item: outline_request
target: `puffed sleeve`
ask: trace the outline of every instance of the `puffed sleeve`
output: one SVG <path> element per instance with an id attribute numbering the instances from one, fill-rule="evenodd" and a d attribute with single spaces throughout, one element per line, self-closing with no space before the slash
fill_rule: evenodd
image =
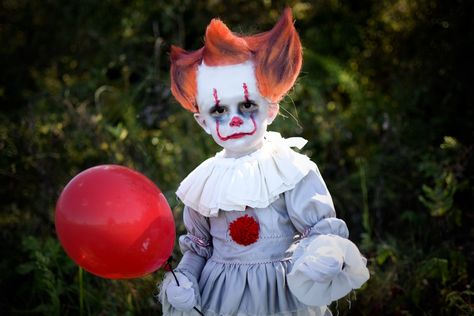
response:
<path id="1" fill-rule="evenodd" d="M 180 281 L 180 275 L 184 275 L 186 278 L 181 277 L 179 292 L 177 294 L 183 302 L 189 301 L 193 301 L 189 295 L 193 294 L 196 306 L 200 306 L 201 301 L 198 282 L 201 272 L 207 260 L 212 254 L 213 249 L 209 229 L 209 223 L 208 219 L 185 205 L 183 212 L 183 219 L 187 232 L 186 234 L 179 237 L 179 244 L 183 256 L 175 271 Z M 181 312 L 175 309 L 168 301 L 166 295 L 166 290 L 170 283 L 175 282 L 174 278 L 171 273 L 167 273 L 161 285 L 159 297 L 161 302 L 164 315 L 188 315 L 189 311 L 185 311 Z"/>
<path id="2" fill-rule="evenodd" d="M 319 306 L 327 305 L 349 293 L 353 289 L 358 288 L 369 279 L 369 275 L 365 258 L 361 255 L 358 249 L 348 238 L 349 232 L 344 221 L 335 217 L 336 215 L 331 197 L 318 169 L 310 171 L 293 189 L 285 193 L 285 200 L 290 218 L 296 229 L 300 232 L 302 237 L 296 247 L 292 257 L 293 265 L 287 276 L 288 284 L 292 292 L 299 300 L 308 305 Z"/>
<path id="3" fill-rule="evenodd" d="M 208 219 L 194 210 L 188 207 L 185 207 L 183 217 L 184 222 L 187 232 L 187 234 L 180 236 L 179 241 L 180 248 L 183 256 L 176 270 L 182 272 L 188 272 L 198 279 L 205 263 L 207 259 L 211 257 L 213 249 L 209 229 L 209 223 Z"/>

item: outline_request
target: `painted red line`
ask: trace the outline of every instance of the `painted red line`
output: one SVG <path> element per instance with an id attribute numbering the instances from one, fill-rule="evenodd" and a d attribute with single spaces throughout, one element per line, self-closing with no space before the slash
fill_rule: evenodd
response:
<path id="1" fill-rule="evenodd" d="M 247 85 L 244 81 L 243 85 L 244 93 L 245 101 L 248 102 L 249 102 L 249 94 Z"/>
<path id="2" fill-rule="evenodd" d="M 248 132 L 241 133 L 237 133 L 226 136 L 222 136 L 220 133 L 219 128 L 219 123 L 217 120 L 216 124 L 216 128 L 217 134 L 220 140 L 225 141 L 229 140 L 230 139 L 236 139 L 241 138 L 245 136 L 253 135 L 256 132 L 257 128 L 256 123 L 252 115 L 251 118 L 253 125 L 254 126 L 252 131 Z"/>
<path id="3" fill-rule="evenodd" d="M 213 89 L 213 96 L 215 101 L 215 105 L 218 106 L 220 102 L 220 101 L 217 94 L 217 91 L 214 87 Z"/>

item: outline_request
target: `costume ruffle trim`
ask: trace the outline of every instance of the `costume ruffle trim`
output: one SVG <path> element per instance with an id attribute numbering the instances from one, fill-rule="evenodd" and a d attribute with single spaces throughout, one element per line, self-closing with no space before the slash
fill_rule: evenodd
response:
<path id="1" fill-rule="evenodd" d="M 292 293 L 303 303 L 310 306 L 323 306 L 331 304 L 331 302 L 339 299 L 348 294 L 351 290 L 360 288 L 370 277 L 369 271 L 366 266 L 367 261 L 360 253 L 357 247 L 349 240 L 336 235 L 322 235 L 303 240 L 299 247 L 293 256 L 294 264 L 292 270 L 287 276 L 288 285 Z"/>
<path id="2" fill-rule="evenodd" d="M 317 170 L 316 165 L 306 156 L 293 151 L 291 147 L 302 148 L 307 141 L 302 138 L 282 138 L 280 134 L 275 132 L 266 132 L 264 144 L 259 150 L 240 158 L 225 158 L 222 151 L 202 163 L 182 181 L 176 193 L 181 201 L 201 214 L 208 217 L 217 216 L 219 210 L 226 211 L 245 211 L 246 207 L 263 208 L 274 202 L 280 194 L 291 189 L 312 170 Z"/>

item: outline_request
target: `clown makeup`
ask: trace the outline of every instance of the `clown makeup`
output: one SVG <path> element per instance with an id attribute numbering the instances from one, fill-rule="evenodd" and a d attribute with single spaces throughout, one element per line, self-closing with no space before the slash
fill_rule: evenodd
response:
<path id="1" fill-rule="evenodd" d="M 250 61 L 241 64 L 226 66 L 207 66 L 203 64 L 198 67 L 197 80 L 197 101 L 199 108 L 199 113 L 195 114 L 195 118 L 207 133 L 211 135 L 218 145 L 224 148 L 225 157 L 232 157 L 236 158 L 253 152 L 261 147 L 263 143 L 263 136 L 268 126 L 274 119 L 278 111 L 278 105 L 270 104 L 258 91 L 254 71 L 254 64 Z"/>

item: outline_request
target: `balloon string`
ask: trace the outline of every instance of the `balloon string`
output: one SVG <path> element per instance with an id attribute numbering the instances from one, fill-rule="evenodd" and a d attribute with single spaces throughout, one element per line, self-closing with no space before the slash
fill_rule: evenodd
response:
<path id="1" fill-rule="evenodd" d="M 175 280 L 177 285 L 180 286 L 179 282 L 176 275 L 173 270 L 171 263 L 172 261 L 172 257 L 170 257 L 167 261 L 168 268 L 169 270 L 172 274 Z M 204 316 L 204 314 L 195 306 L 192 308 L 197 311 L 200 315 Z"/>
<path id="2" fill-rule="evenodd" d="M 168 268 L 169 270 L 172 274 L 178 286 L 180 286 L 179 282 L 176 275 L 173 270 L 171 263 L 172 261 L 172 257 L 170 257 L 167 261 Z"/>

